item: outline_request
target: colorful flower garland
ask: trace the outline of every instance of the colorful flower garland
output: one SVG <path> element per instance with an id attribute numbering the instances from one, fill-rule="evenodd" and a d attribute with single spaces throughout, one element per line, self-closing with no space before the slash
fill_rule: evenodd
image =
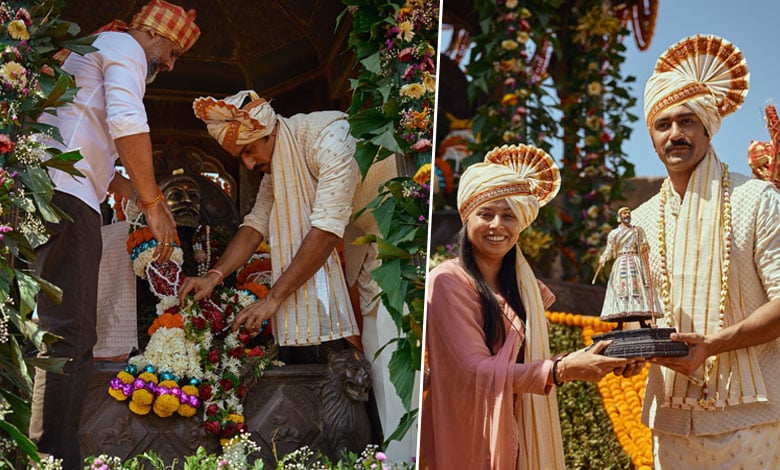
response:
<path id="1" fill-rule="evenodd" d="M 195 302 L 189 297 L 184 306 L 179 305 L 177 294 L 183 280 L 181 267 L 183 254 L 177 238 L 172 259 L 163 264 L 154 261 L 153 253 L 157 244 L 138 209 L 132 204 L 125 202 L 123 208 L 131 225 L 127 246 L 136 275 L 148 281 L 152 292 L 158 299 L 157 317 L 149 328 L 150 339 L 143 354 L 131 357 L 127 367 L 111 380 L 108 390 L 109 395 L 120 401 L 129 400 L 128 406 L 133 413 L 144 415 L 152 411 L 162 418 L 175 414 L 190 417 L 203 405 L 204 429 L 218 437 L 225 446 L 238 434 L 245 431 L 242 401 L 246 393 L 244 379 L 252 375 L 258 376 L 270 365 L 279 365 L 269 348 L 257 345 L 251 347 L 252 336 L 242 329 L 234 333 L 231 328 L 236 313 L 267 293 L 271 280 L 270 274 L 258 270 L 271 267 L 268 263 L 251 263 L 239 272 L 245 281 L 238 289 L 223 287 L 213 293 L 212 297 Z"/>
<path id="2" fill-rule="evenodd" d="M 652 438 L 650 429 L 641 422 L 642 406 L 649 367 L 649 363 L 642 372 L 630 378 L 625 378 L 608 373 L 598 384 L 603 403 L 612 424 L 619 443 L 630 457 L 635 468 L 639 470 L 649 470 L 653 467 Z M 602 321 L 597 317 L 547 311 L 546 315 L 550 322 L 563 325 L 582 328 L 583 337 L 586 344 L 592 344 L 592 336 L 610 331 L 615 328 L 616 324 Z"/>

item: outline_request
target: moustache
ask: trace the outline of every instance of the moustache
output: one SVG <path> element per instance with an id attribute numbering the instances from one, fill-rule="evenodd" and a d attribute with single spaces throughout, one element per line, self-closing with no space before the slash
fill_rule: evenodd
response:
<path id="1" fill-rule="evenodd" d="M 688 142 L 684 140 L 681 140 L 677 141 L 673 141 L 666 145 L 664 148 L 665 151 L 668 151 L 672 149 L 672 147 L 692 147 L 692 145 Z"/>

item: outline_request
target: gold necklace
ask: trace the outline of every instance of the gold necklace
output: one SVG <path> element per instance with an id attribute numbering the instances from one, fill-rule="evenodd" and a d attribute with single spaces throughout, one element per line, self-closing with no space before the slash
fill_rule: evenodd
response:
<path id="1" fill-rule="evenodd" d="M 724 327 L 726 306 L 728 299 L 728 277 L 730 265 L 732 224 L 731 217 L 730 189 L 728 167 L 725 163 L 721 163 L 722 167 L 722 174 L 721 181 L 723 201 L 721 219 L 725 249 L 725 255 L 721 265 L 721 286 L 719 306 L 718 325 L 716 332 Z M 667 192 L 669 188 L 669 177 L 662 184 L 660 196 L 660 210 L 658 226 L 658 238 L 661 269 L 661 299 L 664 310 L 664 318 L 668 326 L 674 326 L 674 319 L 672 315 L 670 285 L 667 260 L 665 210 L 667 199 Z M 704 408 L 712 407 L 719 398 L 717 390 L 714 397 L 710 397 L 708 387 L 713 371 L 717 368 L 718 356 L 709 356 L 705 361 L 703 379 L 689 377 L 690 381 L 702 388 L 699 403 Z"/>

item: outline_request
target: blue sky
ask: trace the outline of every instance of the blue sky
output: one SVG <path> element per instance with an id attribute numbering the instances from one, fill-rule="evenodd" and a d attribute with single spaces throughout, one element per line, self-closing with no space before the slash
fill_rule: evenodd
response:
<path id="1" fill-rule="evenodd" d="M 750 175 L 750 169 L 747 162 L 747 148 L 751 140 L 769 141 L 769 137 L 763 117 L 765 104 L 771 103 L 780 108 L 780 44 L 777 25 L 780 21 L 780 3 L 776 0 L 660 0 L 655 32 L 649 50 L 639 51 L 631 37 L 627 47 L 627 57 L 622 69 L 624 75 L 633 75 L 638 79 L 633 86 L 633 94 L 639 101 L 632 113 L 643 117 L 643 98 L 644 86 L 651 73 L 656 60 L 668 47 L 686 36 L 697 34 L 714 34 L 729 40 L 744 53 L 750 73 L 750 89 L 742 108 L 724 119 L 720 130 L 713 138 L 713 146 L 720 159 L 727 163 L 732 171 Z M 629 159 L 635 165 L 637 176 L 665 176 L 665 169 L 654 152 L 643 118 L 635 123 L 630 140 L 623 145 Z"/>

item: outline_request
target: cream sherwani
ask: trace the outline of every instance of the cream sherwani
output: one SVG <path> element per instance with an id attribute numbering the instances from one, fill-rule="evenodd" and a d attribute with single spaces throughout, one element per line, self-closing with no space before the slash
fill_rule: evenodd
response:
<path id="1" fill-rule="evenodd" d="M 242 225 L 251 227 L 261 233 L 271 247 L 274 281 L 278 279 L 292 260 L 306 234 L 313 226 L 342 237 L 352 212 L 352 200 L 359 178 L 359 171 L 354 157 L 355 141 L 350 134 L 345 114 L 333 110 L 308 114 L 300 114 L 287 118 L 278 117 L 279 131 L 272 161 L 272 172 L 263 178 L 253 210 L 245 217 Z M 273 321 L 274 334 L 280 345 L 310 345 L 359 334 L 340 262 L 335 249 L 324 266 L 282 304 Z"/>
<path id="2" fill-rule="evenodd" d="M 723 408 L 715 410 L 686 409 L 678 404 L 687 397 L 694 399 L 699 396 L 700 387 L 690 382 L 682 389 L 675 387 L 675 398 L 666 396 L 671 376 L 665 376 L 661 367 L 651 366 L 644 403 L 643 422 L 655 431 L 673 436 L 708 436 L 725 433 L 733 441 L 742 434 L 734 431 L 753 427 L 766 435 L 767 429 L 780 423 L 780 346 L 780 338 L 748 349 L 757 360 L 759 371 L 751 370 L 744 361 L 740 364 L 733 353 L 721 354 L 718 372 L 714 374 L 712 384 L 726 400 Z M 739 279 L 738 284 L 730 283 L 731 304 L 738 306 L 741 311 L 731 315 L 749 315 L 767 301 L 780 298 L 780 193 L 768 183 L 732 173 L 730 179 L 732 210 L 732 245 L 730 278 Z M 661 198 L 660 193 L 632 212 L 632 221 L 646 232 L 650 248 L 650 264 L 654 285 L 661 286 L 658 233 Z M 681 197 L 670 189 L 665 209 L 667 250 L 671 253 L 677 230 L 687 219 L 681 212 Z M 716 330 L 718 318 L 716 313 L 705 326 L 698 321 L 684 321 L 677 327 L 682 331 L 711 332 Z M 702 446 L 691 458 L 702 459 L 706 454 L 723 462 L 723 456 L 717 456 Z M 667 442 L 655 446 L 657 452 L 663 452 L 673 444 Z M 700 461 L 704 468 L 724 468 L 716 464 Z M 719 297 L 719 292 L 710 292 L 711 296 Z M 694 375 L 701 377 L 700 369 Z M 698 442 L 709 442 L 706 438 Z"/>

